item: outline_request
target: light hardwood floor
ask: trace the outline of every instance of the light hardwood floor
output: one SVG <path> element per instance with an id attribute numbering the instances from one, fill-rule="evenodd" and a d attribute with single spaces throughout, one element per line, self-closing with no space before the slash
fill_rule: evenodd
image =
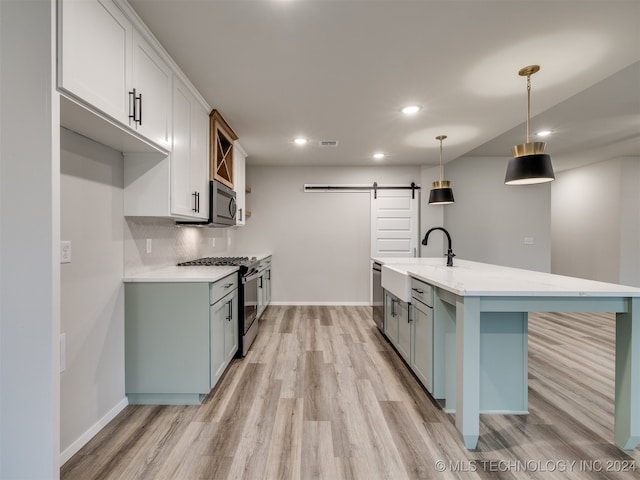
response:
<path id="1" fill-rule="evenodd" d="M 510 479 L 530 478 L 615 479 L 640 478 L 640 449 L 625 453 L 613 445 L 614 316 L 602 314 L 531 314 L 529 322 L 529 415 L 482 415 L 478 450 L 468 451 L 463 447 L 450 415 L 445 414 L 426 393 L 373 324 L 367 307 L 293 307 L 271 306 L 263 314 L 258 338 L 245 360 L 234 360 L 222 380 L 201 406 L 129 406 L 61 468 L 62 480 L 125 479 L 367 479 L 491 478 Z"/>

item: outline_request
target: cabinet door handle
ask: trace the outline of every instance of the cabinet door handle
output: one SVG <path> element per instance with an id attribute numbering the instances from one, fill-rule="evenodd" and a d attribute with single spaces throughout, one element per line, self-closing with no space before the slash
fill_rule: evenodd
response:
<path id="1" fill-rule="evenodd" d="M 228 283 L 230 284 L 225 284 L 224 287 L 224 289 L 227 289 L 233 286 L 235 284 L 233 283 Z"/>
<path id="2" fill-rule="evenodd" d="M 198 192 L 195 192 L 191 194 L 194 198 L 194 208 L 192 209 L 196 214 L 198 211 Z"/>
<path id="3" fill-rule="evenodd" d="M 131 120 L 133 120 L 135 124 L 136 120 L 136 90 L 135 87 L 132 91 L 128 92 L 129 96 L 129 114 L 128 116 L 129 120 L 129 124 L 131 124 Z"/>
<path id="4" fill-rule="evenodd" d="M 200 201 L 199 192 L 196 192 L 196 197 L 197 205 L 196 207 L 197 209 L 198 214 L 200 210 Z"/>
<path id="5" fill-rule="evenodd" d="M 268 270 L 267 273 L 267 279 L 270 280 L 271 280 L 271 270 Z"/>
<path id="6" fill-rule="evenodd" d="M 239 221 L 243 221 L 243 210 L 244 209 L 240 208 L 238 210 L 238 216 Z"/>
<path id="7" fill-rule="evenodd" d="M 228 315 L 226 319 L 229 321 L 233 320 L 232 319 L 233 314 L 232 310 L 233 301 L 231 300 L 227 302 L 228 308 Z"/>
<path id="8" fill-rule="evenodd" d="M 259 288 L 263 288 L 263 276 L 260 276 L 259 279 Z"/>
<path id="9" fill-rule="evenodd" d="M 419 294 L 423 294 L 425 292 L 421 290 L 416 288 L 413 288 L 411 289 Z"/>
<path id="10" fill-rule="evenodd" d="M 142 94 L 140 93 L 137 98 L 138 103 L 139 101 L 138 116 L 137 121 L 140 126 L 142 125 Z"/>
<path id="11" fill-rule="evenodd" d="M 396 301 L 392 299 L 391 313 L 394 318 L 396 315 Z"/>

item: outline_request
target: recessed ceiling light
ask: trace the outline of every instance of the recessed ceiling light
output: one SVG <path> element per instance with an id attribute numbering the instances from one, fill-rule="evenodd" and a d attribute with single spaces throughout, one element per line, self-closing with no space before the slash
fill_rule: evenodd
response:
<path id="1" fill-rule="evenodd" d="M 544 130 L 537 132 L 537 136 L 544 137 L 545 137 L 551 134 L 552 132 L 549 130 Z"/>
<path id="2" fill-rule="evenodd" d="M 407 105 L 401 109 L 402 114 L 410 115 L 414 114 L 420 111 L 421 107 L 417 105 Z"/>
<path id="3" fill-rule="evenodd" d="M 385 156 L 385 154 L 381 152 L 378 152 L 373 154 L 373 158 L 379 160 L 384 158 Z"/>
<path id="4" fill-rule="evenodd" d="M 309 141 L 305 138 L 299 137 L 294 139 L 294 143 L 298 145 L 304 145 Z"/>

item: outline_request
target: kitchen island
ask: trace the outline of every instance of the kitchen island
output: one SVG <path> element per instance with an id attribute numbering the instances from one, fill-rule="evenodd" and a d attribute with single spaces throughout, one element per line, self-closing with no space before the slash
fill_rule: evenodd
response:
<path id="1" fill-rule="evenodd" d="M 615 411 L 614 437 L 616 445 L 624 449 L 634 449 L 640 442 L 640 289 L 619 285 L 456 259 L 453 267 L 447 267 L 442 258 L 373 258 L 383 265 L 381 284 L 385 285 L 385 274 L 395 289 L 410 288 L 410 277 L 433 286 L 435 307 L 434 323 L 443 322 L 452 325 L 453 341 L 447 343 L 449 361 L 444 365 L 434 363 L 434 369 L 441 371 L 449 386 L 449 404 L 453 399 L 455 406 L 455 423 L 468 450 L 476 447 L 479 435 L 479 415 L 484 412 L 481 408 L 481 390 L 493 389 L 496 399 L 506 392 L 508 397 L 524 390 L 524 401 L 520 401 L 520 406 L 526 410 L 527 362 L 527 312 L 616 312 Z M 505 366 L 512 364 L 514 352 L 521 357 L 516 367 L 509 370 L 508 380 L 500 381 L 500 371 L 495 362 L 485 361 L 486 354 L 501 355 L 501 350 L 489 352 L 483 351 L 481 339 L 484 325 L 488 325 L 493 341 L 490 348 L 500 348 L 495 342 L 502 334 L 507 338 L 520 335 L 521 350 L 511 348 L 519 342 L 509 340 L 505 355 L 511 355 Z M 398 280 L 403 275 L 407 277 L 406 288 Z M 498 384 L 483 385 L 487 378 Z"/>

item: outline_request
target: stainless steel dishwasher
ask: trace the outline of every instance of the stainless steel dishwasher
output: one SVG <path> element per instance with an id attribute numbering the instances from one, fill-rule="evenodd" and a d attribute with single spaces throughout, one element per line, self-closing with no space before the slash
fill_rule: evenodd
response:
<path id="1" fill-rule="evenodd" d="M 384 296 L 381 281 L 381 264 L 377 262 L 373 262 L 372 267 L 372 318 L 377 327 L 382 331 L 384 330 Z"/>

